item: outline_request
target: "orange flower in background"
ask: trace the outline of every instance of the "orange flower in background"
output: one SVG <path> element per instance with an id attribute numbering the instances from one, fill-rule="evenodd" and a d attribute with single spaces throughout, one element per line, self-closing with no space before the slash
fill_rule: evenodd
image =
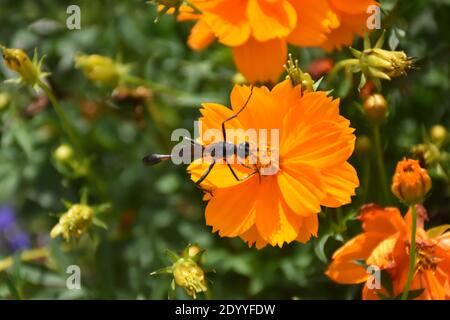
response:
<path id="1" fill-rule="evenodd" d="M 325 92 L 301 92 L 300 86 L 293 87 L 290 81 L 286 80 L 275 86 L 271 91 L 265 87 L 254 87 L 251 98 L 242 112 L 234 119 L 226 123 L 226 129 L 279 129 L 278 170 L 274 175 L 253 175 L 238 183 L 225 163 L 216 165 L 201 186 L 213 191 L 206 208 L 206 223 L 213 227 L 213 232 L 218 231 L 221 237 L 240 237 L 250 245 L 256 244 L 257 249 L 267 245 L 278 246 L 294 241 L 307 242 L 312 235 L 317 236 L 318 222 L 317 215 L 322 206 L 337 207 L 349 203 L 350 199 L 359 183 L 356 171 L 347 161 L 354 149 L 355 136 L 348 120 L 339 115 L 339 101 L 328 97 Z M 236 85 L 231 94 L 231 109 L 219 104 L 203 103 L 201 123 L 203 131 L 209 129 L 220 129 L 223 121 L 240 110 L 250 95 L 250 87 Z M 208 168 L 210 163 L 201 159 L 192 163 L 188 168 L 192 181 L 197 181 Z M 234 168 L 239 177 L 244 177 L 252 171 L 234 163 Z M 262 146 L 274 152 L 274 144 Z M 258 145 L 259 141 L 250 141 L 251 145 Z M 274 165 L 271 161 L 266 166 Z"/>
<path id="2" fill-rule="evenodd" d="M 393 177 L 391 189 L 395 196 L 405 203 L 409 205 L 420 203 L 431 188 L 432 183 L 426 169 L 420 167 L 419 160 L 405 159 L 397 163 L 396 171 Z"/>
<path id="3" fill-rule="evenodd" d="M 387 271 L 392 281 L 393 296 L 399 296 L 404 289 L 408 273 L 408 269 L 411 232 L 411 210 L 403 218 L 397 208 L 382 208 L 372 204 L 363 207 L 359 218 L 362 222 L 363 232 L 349 241 L 334 253 L 333 260 L 325 274 L 333 280 L 342 284 L 354 284 L 366 282 L 370 276 L 364 265 L 373 265 Z M 415 272 L 410 290 L 424 289 L 418 299 L 450 299 L 450 232 L 446 232 L 449 226 L 443 226 L 430 229 L 426 232 L 424 228 L 424 221 L 427 217 L 425 209 L 421 206 L 416 206 L 418 214 L 416 238 L 417 242 L 416 248 L 417 254 Z M 363 299 L 378 299 L 377 291 L 387 295 L 386 288 L 370 290 L 368 285 L 364 285 L 362 295 Z"/>
<path id="4" fill-rule="evenodd" d="M 202 14 L 193 14 L 192 8 L 183 6 L 180 20 L 198 20 L 191 32 L 188 43 L 193 50 L 202 50 L 217 38 L 220 43 L 233 48 L 233 56 L 238 70 L 246 77 L 249 82 L 266 81 L 275 83 L 282 71 L 287 58 L 287 43 L 302 47 L 319 46 L 326 50 L 330 50 L 351 44 L 355 34 L 361 35 L 365 31 L 368 17 L 367 8 L 373 5 L 378 5 L 375 0 L 227 0 L 191 0 L 192 4 L 200 10 Z"/>

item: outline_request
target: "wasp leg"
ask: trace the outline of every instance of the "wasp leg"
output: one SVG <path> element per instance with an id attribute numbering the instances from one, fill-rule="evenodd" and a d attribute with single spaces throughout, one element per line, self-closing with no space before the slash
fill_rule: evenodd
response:
<path id="1" fill-rule="evenodd" d="M 235 118 L 245 109 L 249 102 L 252 96 L 253 92 L 253 87 L 252 85 L 250 93 L 246 101 L 240 110 L 222 122 L 222 132 L 224 141 L 228 141 L 226 139 L 226 134 L 225 123 Z"/>
<path id="2" fill-rule="evenodd" d="M 217 161 L 213 160 L 206 171 L 202 174 L 202 176 L 194 183 L 198 186 L 203 190 L 200 186 L 201 183 L 205 180 L 212 170 L 216 163 L 216 162 Z"/>
<path id="3" fill-rule="evenodd" d="M 258 175 L 260 175 L 258 170 L 256 170 L 251 173 L 242 178 L 242 180 L 246 180 L 254 175 L 258 173 Z"/>
<path id="4" fill-rule="evenodd" d="M 248 179 L 250 177 L 257 173 L 258 173 L 259 177 L 260 175 L 259 170 L 255 170 L 250 174 L 247 175 L 242 178 L 239 178 L 233 169 L 231 165 L 227 162 L 227 165 L 234 177 L 238 182 L 244 181 Z M 260 177 L 260 181 L 261 183 L 261 179 Z M 252 169 L 254 168 L 249 168 Z"/>

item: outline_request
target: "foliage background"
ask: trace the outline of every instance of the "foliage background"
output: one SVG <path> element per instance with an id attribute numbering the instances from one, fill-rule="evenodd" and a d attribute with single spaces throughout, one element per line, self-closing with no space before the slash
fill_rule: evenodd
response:
<path id="1" fill-rule="evenodd" d="M 229 49 L 217 44 L 200 53 L 192 52 L 185 43 L 190 27 L 190 23 L 178 23 L 171 16 L 164 16 L 155 24 L 155 8 L 142 0 L 112 1 L 0 0 L 0 43 L 32 52 L 35 47 L 46 56 L 45 65 L 52 74 L 50 79 L 72 121 L 83 135 L 83 142 L 95 160 L 95 169 L 106 191 L 104 197 L 91 192 L 90 203 L 112 201 L 113 209 L 104 216 L 109 226 L 107 231 L 96 229 L 91 237 L 85 237 L 76 245 L 70 247 L 48 237 L 49 231 L 58 219 L 52 214 L 64 211 L 61 198 L 77 202 L 85 182 L 81 179 L 69 180 L 56 170 L 51 154 L 60 143 L 66 142 L 55 113 L 50 106 L 38 111 L 32 109 L 36 93 L 17 86 L 0 84 L 0 92 L 8 92 L 12 97 L 11 103 L 0 111 L 1 124 L 0 179 L 0 204 L 14 208 L 20 226 L 30 237 L 29 247 L 48 245 L 52 250 L 52 268 L 36 263 L 17 263 L 6 272 L 0 274 L 0 298 L 135 299 L 166 299 L 170 281 L 170 276 L 149 277 L 150 272 L 169 264 L 164 252 L 166 247 L 179 252 L 189 243 L 196 243 L 207 249 L 206 264 L 217 271 L 213 276 L 212 297 L 222 299 L 275 298 L 325 299 L 329 298 L 356 299 L 360 297 L 359 286 L 338 286 L 323 275 L 332 252 L 361 229 L 355 215 L 362 203 L 379 201 L 378 179 L 372 167 L 368 168 L 370 157 L 355 155 L 352 160 L 360 175 L 368 169 L 368 189 L 360 188 L 352 204 L 339 210 L 327 210 L 321 213 L 319 237 L 304 245 L 294 243 L 280 248 L 248 249 L 240 239 L 221 239 L 204 224 L 204 205 L 201 194 L 189 179 L 184 167 L 165 163 L 152 168 L 142 167 L 141 158 L 148 153 L 170 151 L 170 131 L 181 126 L 193 132 L 193 120 L 197 118 L 200 101 L 212 101 L 227 104 L 235 71 Z M 411 146 L 423 141 L 422 132 L 438 123 L 450 128 L 449 86 L 450 0 L 419 0 L 399 1 L 381 1 L 385 12 L 384 26 L 391 33 L 396 30 L 400 48 L 416 58 L 418 67 L 406 77 L 384 84 L 384 92 L 390 103 L 390 116 L 382 131 L 385 148 L 385 162 L 390 177 L 397 161 L 408 154 Z M 178 90 L 181 94 L 154 93 L 150 107 L 111 102 L 110 90 L 93 86 L 73 65 L 73 57 L 79 52 L 117 57 L 132 65 L 134 74 Z M 342 97 L 341 112 L 351 119 L 357 135 L 370 134 L 370 128 L 354 102 L 361 102 L 356 90 L 357 80 L 350 84 L 341 73 L 333 95 Z M 425 203 L 430 215 L 429 226 L 450 222 L 448 183 L 435 178 L 431 196 Z M 304 70 L 315 59 L 326 55 L 336 59 L 349 57 L 349 51 L 327 54 L 320 50 L 291 48 L 290 52 L 299 57 Z M 70 4 L 80 5 L 82 13 L 82 29 L 77 32 L 65 29 L 66 9 Z M 82 290 L 67 290 L 65 286 L 67 265 L 78 264 L 82 271 Z M 14 253 L 0 237 L 0 258 Z M 0 81 L 12 75 L 0 64 Z M 389 204 L 402 206 L 392 198 Z M 177 297 L 187 297 L 180 289 Z M 361 42 L 353 44 L 360 49 Z"/>

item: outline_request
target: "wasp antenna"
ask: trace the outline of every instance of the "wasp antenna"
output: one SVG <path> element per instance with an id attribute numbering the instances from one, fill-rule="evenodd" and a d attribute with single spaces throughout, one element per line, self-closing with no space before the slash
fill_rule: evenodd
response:
<path id="1" fill-rule="evenodd" d="M 171 155 L 153 154 L 151 154 L 146 156 L 142 159 L 142 163 L 147 166 L 151 166 L 159 163 L 166 160 L 171 159 Z"/>

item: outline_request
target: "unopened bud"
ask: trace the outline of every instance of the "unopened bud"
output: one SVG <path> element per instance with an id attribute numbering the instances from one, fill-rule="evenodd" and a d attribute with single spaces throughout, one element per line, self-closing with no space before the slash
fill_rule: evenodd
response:
<path id="1" fill-rule="evenodd" d="M 75 59 L 75 67 L 82 70 L 86 77 L 91 80 L 101 85 L 110 86 L 114 87 L 118 85 L 122 78 L 127 74 L 129 70 L 129 66 L 119 63 L 108 57 L 94 54 L 95 55 L 78 55 Z"/>
<path id="2" fill-rule="evenodd" d="M 63 164 L 69 162 L 67 161 L 71 160 L 74 154 L 74 150 L 73 149 L 70 145 L 66 144 L 61 144 L 54 152 L 54 156 L 55 160 Z"/>
<path id="3" fill-rule="evenodd" d="M 440 146 L 444 144 L 448 137 L 448 132 L 446 128 L 444 126 L 440 125 L 435 125 L 430 129 L 430 133 L 431 141 L 437 145 Z"/>
<path id="4" fill-rule="evenodd" d="M 38 60 L 36 52 L 32 61 L 29 57 L 22 49 L 7 48 L 0 46 L 5 65 L 11 70 L 21 75 L 19 81 L 27 85 L 34 87 L 48 74 L 41 71 L 42 59 Z"/>
<path id="5" fill-rule="evenodd" d="M 203 292 L 207 292 L 206 278 L 204 272 L 200 266 L 191 259 L 182 258 L 176 262 L 173 267 L 173 274 L 176 284 L 185 289 L 188 295 L 192 296 L 195 300 L 197 294 Z"/>
<path id="6" fill-rule="evenodd" d="M 369 120 L 375 123 L 378 123 L 382 121 L 387 117 L 388 111 L 388 105 L 383 95 L 379 94 L 374 94 L 365 99 L 363 106 L 367 117 Z"/>
<path id="7" fill-rule="evenodd" d="M 92 208 L 86 205 L 82 204 L 73 204 L 67 212 L 62 215 L 57 225 L 55 225 L 50 234 L 52 238 L 56 238 L 60 235 L 67 241 L 71 239 L 77 239 L 87 232 L 92 223 L 94 212 Z"/>
<path id="8" fill-rule="evenodd" d="M 364 156 L 369 155 L 372 149 L 372 143 L 369 137 L 364 135 L 357 137 L 355 144 L 355 154 L 359 156 Z"/>
<path id="9" fill-rule="evenodd" d="M 424 198 L 431 188 L 432 183 L 430 178 L 426 169 L 422 168 L 417 160 L 405 159 L 399 162 L 398 162 L 391 186 L 391 190 L 397 198 L 409 206 L 417 204 L 422 202 Z"/>

